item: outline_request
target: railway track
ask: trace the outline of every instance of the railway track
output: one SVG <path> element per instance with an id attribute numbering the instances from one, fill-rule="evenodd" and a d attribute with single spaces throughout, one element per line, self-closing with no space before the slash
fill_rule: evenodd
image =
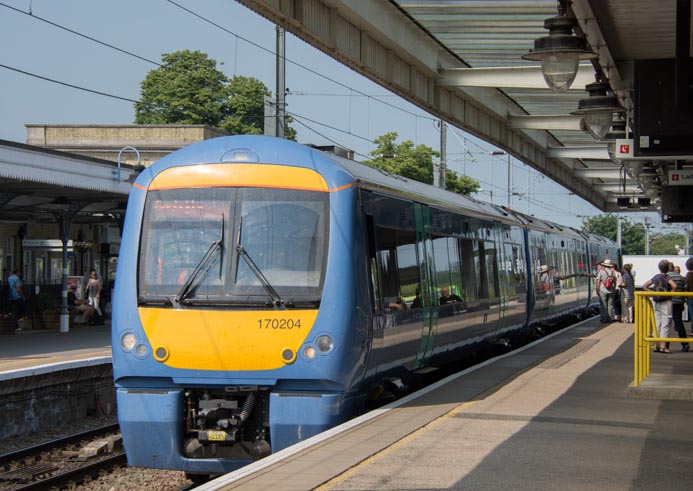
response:
<path id="1" fill-rule="evenodd" d="M 118 424 L 113 424 L 81 433 L 75 434 L 9 453 L 0 456 L 0 491 L 60 489 L 74 483 L 79 483 L 110 469 L 126 465 L 126 458 L 122 447 Z"/>

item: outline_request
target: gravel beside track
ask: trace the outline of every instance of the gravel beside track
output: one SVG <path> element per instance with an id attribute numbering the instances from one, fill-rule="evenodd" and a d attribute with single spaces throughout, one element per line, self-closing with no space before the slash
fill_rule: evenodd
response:
<path id="1" fill-rule="evenodd" d="M 141 491 L 176 491 L 182 487 L 191 484 L 183 472 L 124 467 L 102 475 L 98 478 L 82 483 L 78 483 L 64 489 L 84 491 L 119 491 L 124 490 Z M 86 418 L 81 421 L 62 426 L 51 431 L 46 431 L 0 440 L 0 454 L 4 454 L 51 440 L 117 422 L 115 416 L 108 416 L 99 418 Z"/>

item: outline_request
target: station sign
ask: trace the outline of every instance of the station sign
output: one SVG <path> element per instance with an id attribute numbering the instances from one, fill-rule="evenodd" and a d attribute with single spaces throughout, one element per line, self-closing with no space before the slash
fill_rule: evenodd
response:
<path id="1" fill-rule="evenodd" d="M 633 150 L 634 144 L 633 139 L 615 139 L 614 158 L 617 159 L 633 159 Z"/>
<path id="2" fill-rule="evenodd" d="M 22 246 L 25 248 L 36 248 L 54 250 L 58 249 L 62 250 L 63 245 L 62 240 L 58 239 L 22 239 Z M 73 248 L 73 241 L 68 239 L 68 249 Z"/>
<path id="3" fill-rule="evenodd" d="M 687 170 L 670 170 L 668 175 L 669 179 L 669 186 L 688 186 L 693 185 L 693 169 L 689 169 Z"/>

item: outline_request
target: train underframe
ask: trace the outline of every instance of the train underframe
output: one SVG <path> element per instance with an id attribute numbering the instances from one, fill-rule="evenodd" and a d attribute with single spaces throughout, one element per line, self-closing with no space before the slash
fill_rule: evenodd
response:
<path id="1" fill-rule="evenodd" d="M 256 386 L 244 385 L 219 387 L 189 384 L 186 388 L 148 389 L 119 387 L 117 391 L 118 415 L 129 464 L 133 466 L 182 470 L 190 474 L 220 474 L 232 471 L 335 426 L 352 417 L 356 404 L 363 404 L 363 400 L 354 394 L 316 390 L 281 390 L 274 386 Z"/>

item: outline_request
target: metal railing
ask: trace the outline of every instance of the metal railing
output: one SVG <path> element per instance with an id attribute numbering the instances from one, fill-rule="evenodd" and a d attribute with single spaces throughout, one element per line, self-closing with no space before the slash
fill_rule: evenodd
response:
<path id="1" fill-rule="evenodd" d="M 634 338 L 634 379 L 633 384 L 636 388 L 650 373 L 651 343 L 668 342 L 686 342 L 693 343 L 693 338 L 660 338 L 656 326 L 654 308 L 651 297 L 684 297 L 684 302 L 693 296 L 693 292 L 666 292 L 636 291 L 634 306 L 635 327 Z M 671 329 L 675 327 L 672 322 Z"/>

